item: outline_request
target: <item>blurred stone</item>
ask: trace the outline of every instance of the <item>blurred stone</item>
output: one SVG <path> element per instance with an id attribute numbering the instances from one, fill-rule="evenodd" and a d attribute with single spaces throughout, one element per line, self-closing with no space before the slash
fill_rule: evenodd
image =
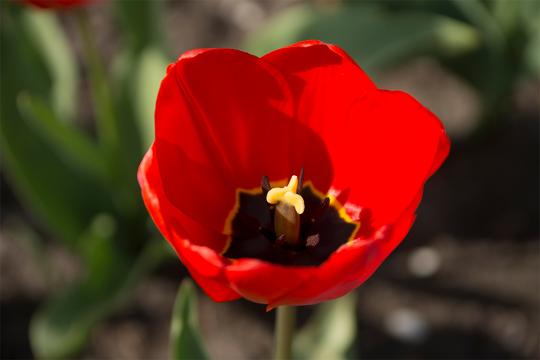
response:
<path id="1" fill-rule="evenodd" d="M 428 332 L 428 325 L 420 313 L 411 309 L 402 308 L 391 311 L 386 317 L 384 321 L 386 331 L 395 337 L 403 341 L 416 343 L 424 340 Z"/>
<path id="2" fill-rule="evenodd" d="M 441 259 L 439 253 L 434 249 L 430 247 L 422 247 L 414 250 L 408 257 L 408 267 L 410 272 L 414 275 L 420 277 L 426 277 L 434 275 L 439 269 L 441 264 Z"/>
<path id="3" fill-rule="evenodd" d="M 263 9 L 258 2 L 252 1 L 234 1 L 232 11 L 232 18 L 236 26 L 240 28 L 241 30 L 246 31 L 252 30 L 258 26 L 264 18 L 265 14 Z"/>

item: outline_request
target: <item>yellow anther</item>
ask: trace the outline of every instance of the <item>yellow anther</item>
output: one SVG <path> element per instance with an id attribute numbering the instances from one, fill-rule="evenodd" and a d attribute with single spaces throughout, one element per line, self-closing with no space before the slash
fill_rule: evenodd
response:
<path id="1" fill-rule="evenodd" d="M 276 204 L 280 202 L 293 206 L 298 214 L 302 214 L 304 212 L 305 208 L 304 200 L 301 195 L 296 193 L 298 184 L 298 180 L 297 176 L 293 175 L 290 180 L 287 186 L 283 187 L 279 187 L 273 188 L 269 190 L 266 197 L 266 201 L 271 204 Z"/>

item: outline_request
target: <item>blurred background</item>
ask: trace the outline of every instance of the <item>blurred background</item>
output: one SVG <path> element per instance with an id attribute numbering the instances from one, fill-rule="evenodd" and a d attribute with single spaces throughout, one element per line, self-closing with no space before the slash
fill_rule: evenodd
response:
<path id="1" fill-rule="evenodd" d="M 207 47 L 236 47 L 259 55 L 303 39 L 318 39 L 341 46 L 370 74 L 380 88 L 407 90 L 442 119 L 453 141 L 450 156 L 437 174 L 428 182 L 415 226 L 400 247 L 363 286 L 344 299 L 317 307 L 300 307 L 298 359 L 380 358 L 539 359 L 540 258 L 539 225 L 540 1 L 530 0 L 349 1 L 237 0 L 147 1 L 88 0 L 62 9 L 40 9 L 21 1 L 0 1 L 1 50 L 1 184 L 0 256 L 1 358 L 28 358 L 137 359 L 168 358 L 170 319 L 180 280 L 189 276 L 156 231 L 143 207 L 135 175 L 138 164 L 153 135 L 153 113 L 156 94 L 167 65 L 188 49 Z M 272 355 L 273 312 L 266 313 L 263 306 L 241 300 L 217 305 L 199 291 L 198 300 L 201 333 L 211 359 L 268 359 Z"/>

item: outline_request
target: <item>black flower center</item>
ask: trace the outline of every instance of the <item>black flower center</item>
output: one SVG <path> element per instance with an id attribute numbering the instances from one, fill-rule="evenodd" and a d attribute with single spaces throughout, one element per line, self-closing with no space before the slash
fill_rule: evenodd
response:
<path id="1" fill-rule="evenodd" d="M 277 234 L 275 223 L 275 205 L 269 205 L 266 200 L 266 195 L 268 188 L 263 178 L 263 188 L 259 191 L 252 191 L 238 190 L 238 200 L 235 213 L 230 216 L 230 222 L 231 234 L 229 244 L 223 255 L 231 259 L 242 258 L 255 258 L 283 265 L 319 265 L 341 246 L 354 237 L 359 225 L 347 218 L 338 204 L 319 194 L 309 182 L 304 187 L 301 183 L 297 192 L 304 198 L 305 210 L 300 216 L 300 225 L 298 239 L 294 246 L 284 240 L 284 234 Z"/>

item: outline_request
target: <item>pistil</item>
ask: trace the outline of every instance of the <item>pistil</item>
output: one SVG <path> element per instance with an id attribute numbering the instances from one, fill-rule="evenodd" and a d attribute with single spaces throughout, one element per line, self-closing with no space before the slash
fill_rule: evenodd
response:
<path id="1" fill-rule="evenodd" d="M 274 228 L 276 236 L 281 239 L 287 244 L 293 247 L 297 247 L 301 245 L 300 232 L 300 215 L 304 212 L 305 208 L 304 199 L 297 193 L 298 189 L 298 178 L 293 175 L 290 180 L 287 186 L 273 188 L 268 191 L 266 195 L 266 199 L 269 204 L 275 205 L 274 222 Z"/>

